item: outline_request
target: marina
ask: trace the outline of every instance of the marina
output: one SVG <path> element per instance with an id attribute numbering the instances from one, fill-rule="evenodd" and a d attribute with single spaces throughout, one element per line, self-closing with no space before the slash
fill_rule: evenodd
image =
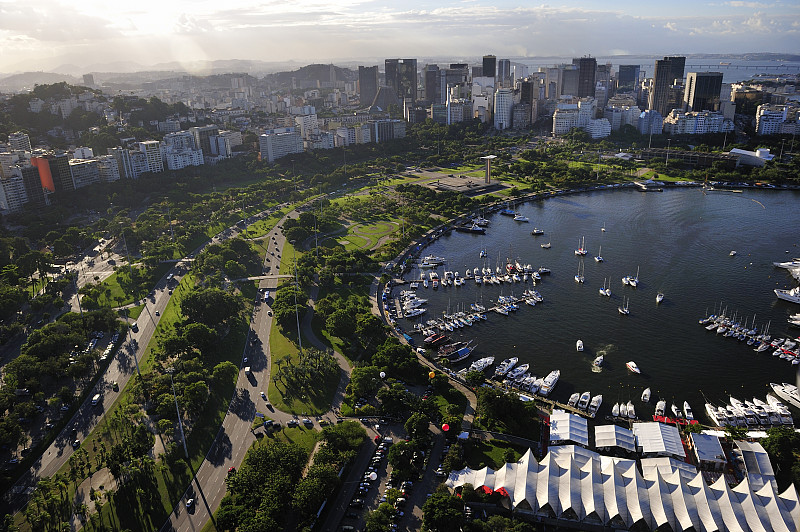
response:
<path id="1" fill-rule="evenodd" d="M 427 312 L 413 319 L 397 319 L 397 325 L 414 336 L 419 346 L 426 332 L 447 334 L 453 342 L 474 340 L 472 356 L 451 367 L 454 372 L 465 370 L 475 361 L 492 355 L 497 360 L 516 357 L 519 365 L 529 364 L 520 381 L 496 383 L 569 407 L 567 399 L 586 390 L 607 397 L 598 408 L 598 417 L 609 417 L 618 395 L 631 403 L 639 419 L 652 419 L 658 400 L 666 399 L 666 409 L 658 417 L 678 423 L 710 422 L 703 406 L 708 400 L 719 404 L 729 396 L 764 397 L 770 382 L 795 382 L 795 367 L 785 359 L 753 352 L 759 347 L 747 337 L 732 344 L 696 325 L 723 299 L 730 315 L 746 315 L 748 329 L 762 331 L 769 322 L 772 336 L 792 340 L 788 321 L 798 308 L 777 298 L 772 289 L 796 286 L 789 269 L 773 266 L 800 254 L 792 227 L 800 226 L 800 214 L 788 206 L 800 200 L 800 194 L 751 191 L 741 195 L 703 195 L 696 189 L 668 189 L 656 196 L 627 191 L 578 194 L 519 205 L 507 216 L 484 212 L 492 237 L 448 232 L 429 244 L 403 278 L 421 280 L 420 272 L 435 271 L 443 282 L 437 290 L 417 288 L 418 298 L 428 299 Z M 547 227 L 550 248 L 542 248 L 526 227 L 512 219 L 520 213 L 538 227 Z M 682 397 L 676 408 L 683 410 L 683 402 L 700 407 L 693 410 L 694 420 L 675 417 L 671 411 L 672 397 Z M 636 280 L 636 287 L 617 283 L 610 296 L 598 294 L 598 290 L 625 276 Z M 603 261 L 590 261 L 579 266 L 578 248 L 599 257 L 601 245 Z M 726 222 L 735 211 L 743 226 L 735 232 L 727 231 Z M 768 210 L 786 213 L 787 221 L 775 228 Z M 435 267 L 423 269 L 421 259 L 433 257 L 445 260 Z M 557 385 L 542 388 L 543 380 L 558 368 Z M 651 388 L 652 402 L 639 402 L 644 388 Z M 583 340 L 585 351 L 576 353 L 575 338 Z M 572 280 L 580 266 L 585 283 Z M 627 362 L 634 362 L 640 373 L 627 369 Z M 631 308 L 623 317 L 617 308 Z M 745 201 L 755 207 L 742 210 Z M 453 282 L 460 271 L 461 284 Z"/>

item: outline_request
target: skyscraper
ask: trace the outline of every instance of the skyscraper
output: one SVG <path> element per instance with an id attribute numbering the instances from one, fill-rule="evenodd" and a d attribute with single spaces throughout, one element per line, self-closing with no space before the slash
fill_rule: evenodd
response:
<path id="1" fill-rule="evenodd" d="M 640 65 L 619 65 L 619 70 L 617 76 L 617 90 L 621 92 L 628 92 L 635 91 L 638 81 L 640 73 Z"/>
<path id="2" fill-rule="evenodd" d="M 671 64 L 671 79 L 669 80 L 669 84 L 673 84 L 675 80 L 683 80 L 684 74 L 685 65 L 686 57 L 682 56 L 669 56 L 664 58 L 665 60 L 669 60 Z"/>
<path id="3" fill-rule="evenodd" d="M 511 86 L 510 82 L 511 78 L 511 65 L 510 60 L 506 59 L 501 59 L 498 61 L 497 78 L 504 87 L 508 86 L 509 87 Z"/>
<path id="4" fill-rule="evenodd" d="M 485 77 L 495 77 L 497 70 L 496 56 L 492 55 L 484 55 L 482 62 L 482 75 Z"/>
<path id="5" fill-rule="evenodd" d="M 417 93 L 417 59 L 385 59 L 386 83 L 389 87 L 393 88 L 398 98 L 402 101 L 410 98 L 412 102 L 416 101 Z"/>
<path id="6" fill-rule="evenodd" d="M 370 106 L 374 100 L 378 90 L 378 65 L 369 67 L 359 66 L 359 95 L 361 106 Z"/>
<path id="7" fill-rule="evenodd" d="M 32 151 L 31 143 L 29 136 L 25 133 L 18 131 L 8 135 L 8 146 L 11 151 Z"/>
<path id="8" fill-rule="evenodd" d="M 572 63 L 578 67 L 578 78 L 577 97 L 595 96 L 595 84 L 597 68 L 597 63 L 595 58 L 589 57 L 573 58 Z"/>
<path id="9" fill-rule="evenodd" d="M 440 70 L 438 66 L 434 64 L 425 66 L 424 84 L 425 82 L 425 100 L 432 103 L 442 103 L 441 88 L 439 80 L 439 74 Z"/>
<path id="10" fill-rule="evenodd" d="M 686 85 L 684 93 L 684 106 L 686 111 L 718 111 L 720 106 L 720 96 L 722 85 L 723 73 L 719 72 L 691 72 L 687 74 Z"/>
<path id="11" fill-rule="evenodd" d="M 501 130 L 510 128 L 512 124 L 513 94 L 513 90 L 506 88 L 501 88 L 494 94 L 494 125 L 495 129 Z"/>
<path id="12" fill-rule="evenodd" d="M 667 116 L 672 109 L 667 109 L 669 97 L 669 88 L 673 81 L 673 68 L 671 60 L 666 58 L 662 60 L 656 60 L 653 78 L 653 82 L 649 96 L 649 109 L 658 111 L 663 116 Z"/>

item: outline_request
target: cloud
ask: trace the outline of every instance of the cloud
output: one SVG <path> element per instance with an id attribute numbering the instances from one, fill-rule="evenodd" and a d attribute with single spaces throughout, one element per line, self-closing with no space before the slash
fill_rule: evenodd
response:
<path id="1" fill-rule="evenodd" d="M 768 4 L 759 2 L 739 1 L 730 1 L 723 4 L 732 7 L 740 8 L 761 9 L 775 7 L 777 4 Z"/>
<path id="2" fill-rule="evenodd" d="M 213 30 L 211 23 L 206 20 L 198 19 L 194 16 L 182 13 L 175 22 L 175 32 L 179 34 L 192 34 L 209 32 Z"/>

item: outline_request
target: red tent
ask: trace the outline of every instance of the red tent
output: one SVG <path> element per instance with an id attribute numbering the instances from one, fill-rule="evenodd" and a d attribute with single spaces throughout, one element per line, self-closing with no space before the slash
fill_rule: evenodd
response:
<path id="1" fill-rule="evenodd" d="M 495 493 L 497 493 L 503 496 L 504 497 L 509 497 L 509 495 L 506 489 L 502 487 L 497 490 L 495 490 Z"/>

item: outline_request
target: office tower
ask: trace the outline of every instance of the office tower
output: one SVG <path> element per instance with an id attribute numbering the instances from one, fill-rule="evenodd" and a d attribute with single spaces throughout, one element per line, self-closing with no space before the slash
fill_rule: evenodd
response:
<path id="1" fill-rule="evenodd" d="M 483 67 L 481 66 L 475 66 L 471 67 L 471 72 L 472 78 L 481 77 L 483 77 Z"/>
<path id="2" fill-rule="evenodd" d="M 42 207 L 48 204 L 46 193 L 51 191 L 45 185 L 40 176 L 39 169 L 32 165 L 18 165 L 12 169 L 12 174 L 22 179 L 27 198 L 28 204 L 30 206 Z"/>
<path id="3" fill-rule="evenodd" d="M 69 158 L 68 154 L 63 152 L 57 153 L 50 152 L 37 155 L 31 158 L 31 164 L 37 167 L 41 180 L 41 185 L 52 192 L 61 192 L 75 190 L 69 165 Z"/>
<path id="4" fill-rule="evenodd" d="M 200 149 L 203 153 L 203 157 L 210 157 L 213 153 L 210 137 L 219 135 L 219 129 L 215 126 L 203 126 L 201 127 L 193 127 L 189 129 L 194 138 L 195 144 L 195 148 Z M 149 170 L 153 172 L 157 170 Z"/>
<path id="5" fill-rule="evenodd" d="M 25 151 L 29 152 L 32 151 L 30 139 L 28 135 L 22 132 L 17 132 L 9 134 L 8 139 L 8 145 L 10 151 Z"/>
<path id="6" fill-rule="evenodd" d="M 579 73 L 577 66 L 573 65 L 564 65 L 561 74 L 561 95 L 567 95 L 576 96 L 578 91 Z"/>
<path id="7" fill-rule="evenodd" d="M 596 58 L 589 57 L 573 58 L 572 64 L 577 66 L 578 71 L 577 88 L 577 97 L 595 96 L 595 84 L 597 69 L 597 65 Z"/>
<path id="8" fill-rule="evenodd" d="M 370 106 L 374 100 L 377 93 L 379 84 L 378 79 L 378 65 L 369 67 L 359 66 L 359 94 L 360 102 L 362 107 Z"/>
<path id="9" fill-rule="evenodd" d="M 84 74 L 83 77 L 83 82 L 85 86 L 89 87 L 93 87 L 94 85 L 94 78 L 92 74 Z"/>
<path id="10" fill-rule="evenodd" d="M 682 81 L 684 76 L 684 71 L 685 67 L 686 57 L 682 56 L 669 56 L 664 58 L 665 60 L 669 60 L 671 65 L 671 70 L 669 83 L 674 85 L 675 80 L 679 80 L 679 85 Z"/>
<path id="11" fill-rule="evenodd" d="M 441 103 L 442 101 L 441 87 L 439 79 L 440 71 L 439 66 L 434 64 L 432 65 L 426 65 L 424 78 L 425 88 L 425 101 L 433 103 Z"/>
<path id="12" fill-rule="evenodd" d="M 146 160 L 147 172 L 154 173 L 158 173 L 163 172 L 164 168 L 160 144 L 158 141 L 152 140 L 150 141 L 144 141 L 139 143 L 139 151 L 145 154 Z M 194 129 L 201 129 L 199 128 L 191 128 Z"/>
<path id="13" fill-rule="evenodd" d="M 259 145 L 261 156 L 261 160 L 270 163 L 281 157 L 291 154 L 303 152 L 303 139 L 293 126 L 287 128 L 283 128 L 268 130 L 259 137 Z"/>
<path id="14" fill-rule="evenodd" d="M 494 128 L 500 130 L 507 129 L 511 127 L 513 103 L 513 90 L 508 88 L 501 88 L 494 94 Z"/>
<path id="15" fill-rule="evenodd" d="M 640 73 L 640 65 L 619 65 L 619 70 L 617 74 L 617 92 L 633 92 L 637 89 Z"/>
<path id="16" fill-rule="evenodd" d="M 386 84 L 394 90 L 398 98 L 402 101 L 409 98 L 413 103 L 417 98 L 417 59 L 385 59 Z"/>
<path id="17" fill-rule="evenodd" d="M 520 85 L 520 103 L 526 103 L 532 105 L 533 101 L 538 99 L 538 83 L 536 84 L 530 80 L 523 80 Z"/>
<path id="18" fill-rule="evenodd" d="M 496 56 L 492 55 L 484 55 L 482 62 L 482 77 L 495 77 L 497 72 L 497 61 Z"/>
<path id="19" fill-rule="evenodd" d="M 498 61 L 497 78 L 501 84 L 505 87 L 510 87 L 511 73 L 511 65 L 510 60 L 506 59 L 501 59 Z"/>
<path id="20" fill-rule="evenodd" d="M 667 116 L 672 109 L 668 109 L 669 92 L 669 88 L 673 81 L 673 67 L 670 59 L 656 60 L 653 78 L 653 82 L 649 96 L 649 109 L 658 111 L 661 116 Z"/>
<path id="21" fill-rule="evenodd" d="M 723 74 L 720 72 L 689 72 L 687 76 L 683 99 L 685 111 L 718 111 L 720 107 L 720 97 L 722 86 Z"/>

